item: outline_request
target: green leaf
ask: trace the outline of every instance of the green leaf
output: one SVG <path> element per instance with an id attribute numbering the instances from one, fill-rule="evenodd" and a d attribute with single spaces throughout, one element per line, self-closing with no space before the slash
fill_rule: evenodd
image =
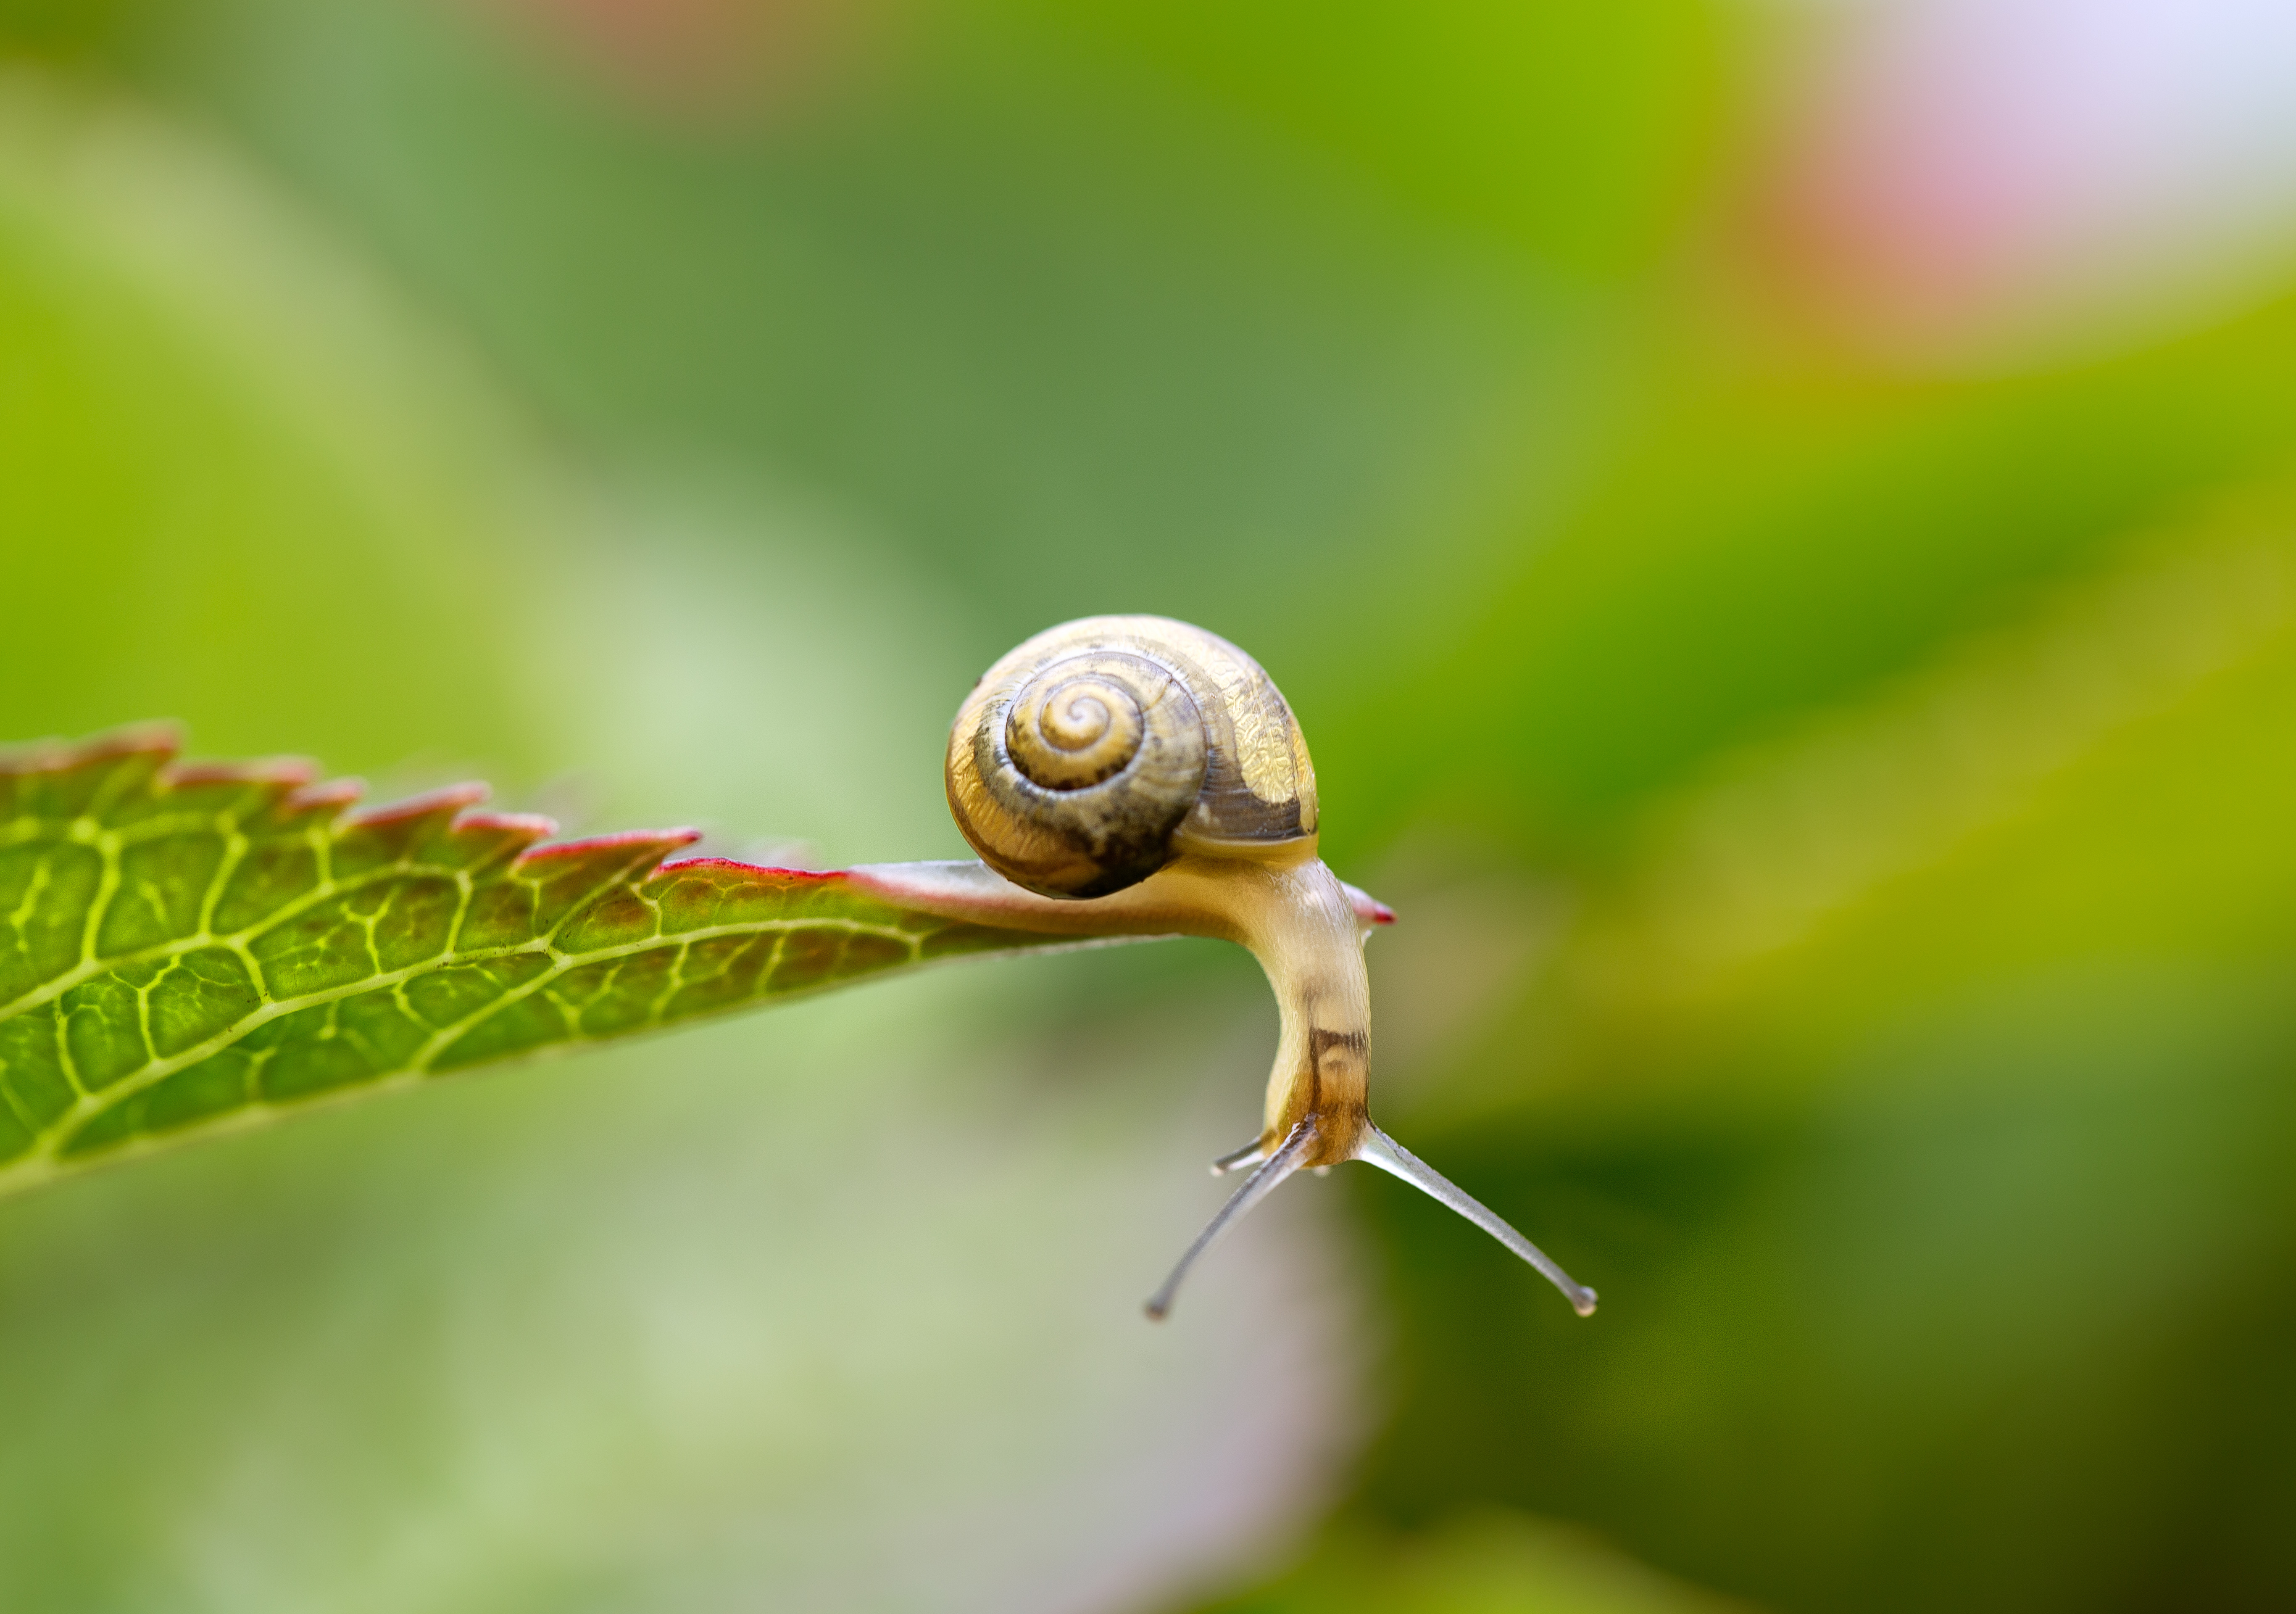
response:
<path id="1" fill-rule="evenodd" d="M 632 1033 L 959 955 L 1023 950 L 1061 940 L 926 917 L 857 893 L 841 875 L 766 868 L 712 857 L 663 861 L 698 837 L 693 830 L 635 831 L 542 845 L 556 827 L 546 818 L 475 811 L 485 787 L 469 785 L 359 812 L 356 783 L 314 784 L 307 764 L 182 765 L 172 733 L 146 729 L 0 759 L 0 1194 L 127 1149 L 259 1117 L 287 1105 Z"/>

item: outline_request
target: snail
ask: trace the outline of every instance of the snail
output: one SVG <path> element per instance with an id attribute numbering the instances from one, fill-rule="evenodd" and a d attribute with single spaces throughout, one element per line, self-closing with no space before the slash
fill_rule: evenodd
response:
<path id="1" fill-rule="evenodd" d="M 1404 1179 L 1481 1227 L 1552 1281 L 1584 1316 L 1597 1298 L 1503 1219 L 1412 1154 L 1372 1121 L 1365 1108 L 1371 1044 L 1365 939 L 1394 915 L 1335 876 L 1318 858 L 1318 807 L 1313 764 L 1291 709 L 1264 671 L 1241 649 L 1201 628 L 1156 616 L 1109 615 L 1069 622 L 1031 638 L 990 667 L 962 705 L 952 729 L 945 773 L 951 813 L 981 861 L 870 865 L 852 870 L 855 884 L 905 906 L 995 926 L 1086 935 L 1200 935 L 1239 942 L 1258 957 L 1279 1001 L 1281 1032 L 1259 1137 L 1213 1164 L 1215 1174 L 1250 1167 L 1250 1174 L 1187 1249 L 1145 1309 L 1163 1318 L 1189 1268 L 1239 1219 L 1296 1172 L 1360 1160 Z"/>

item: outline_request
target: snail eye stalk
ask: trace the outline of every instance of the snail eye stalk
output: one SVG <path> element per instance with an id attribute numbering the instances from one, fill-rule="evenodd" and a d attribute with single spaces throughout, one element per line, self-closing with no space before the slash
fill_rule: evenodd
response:
<path id="1" fill-rule="evenodd" d="M 1160 1322 L 1168 1314 L 1178 1288 L 1195 1261 L 1239 1220 L 1300 1168 L 1317 1138 L 1313 1116 L 1301 1120 L 1277 1150 L 1254 1171 L 1188 1248 L 1166 1280 L 1145 1304 L 1146 1315 Z"/>
<path id="2" fill-rule="evenodd" d="M 1499 1215 L 1453 1183 L 1366 1119 L 1357 1145 L 1355 1157 L 1412 1184 L 1487 1231 L 1542 1274 L 1561 1291 L 1581 1317 L 1593 1314 L 1598 1299 L 1595 1291 L 1575 1281 L 1553 1260 Z"/>
<path id="3" fill-rule="evenodd" d="M 1596 1291 L 1574 1280 L 1559 1264 L 1501 1217 L 1365 1118 L 1351 1158 L 1376 1166 L 1415 1187 L 1487 1231 L 1548 1280 L 1582 1317 L 1593 1314 L 1597 1304 Z M 1180 1284 L 1195 1262 L 1239 1220 L 1303 1165 L 1317 1140 L 1315 1116 L 1300 1120 L 1278 1150 L 1262 1161 L 1192 1244 L 1144 1309 L 1151 1319 L 1160 1321 L 1168 1314 Z M 1216 1175 L 1259 1160 L 1260 1149 L 1256 1142 L 1214 1162 Z"/>

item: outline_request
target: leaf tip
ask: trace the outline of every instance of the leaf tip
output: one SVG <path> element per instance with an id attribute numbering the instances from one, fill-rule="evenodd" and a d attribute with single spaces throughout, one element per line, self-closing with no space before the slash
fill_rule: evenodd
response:
<path id="1" fill-rule="evenodd" d="M 1393 909 L 1374 898 L 1359 887 L 1343 882 L 1342 886 L 1358 923 L 1365 926 L 1382 926 L 1395 924 L 1397 916 Z"/>

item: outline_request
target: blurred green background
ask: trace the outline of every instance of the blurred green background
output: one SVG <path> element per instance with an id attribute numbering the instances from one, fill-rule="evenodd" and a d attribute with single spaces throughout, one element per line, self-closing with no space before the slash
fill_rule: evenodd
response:
<path id="1" fill-rule="evenodd" d="M 1403 911 L 1373 949 L 1381 1120 L 1603 1292 L 1590 1322 L 1436 1206 L 1366 1172 L 1291 1189 L 1226 1246 L 1163 1330 L 1136 1305 L 1219 1195 L 1201 1165 L 1252 1129 L 1275 1017 L 1248 958 L 1207 943 L 969 967 L 646 1043 L 313 1116 L 0 1206 L 0 1608 L 50 1610 L 2278 1610 L 2296 1594 L 2296 25 L 2237 1 L 1250 4 L 936 0 L 0 0 L 0 738 L 177 716 L 208 755 L 304 752 L 394 790 L 475 774 L 577 828 L 698 821 L 722 849 L 840 861 L 957 854 L 937 778 L 943 726 L 978 670 L 1037 628 L 1089 611 L 1180 614 L 1249 646 L 1285 688 L 1319 761 L 1328 860 Z"/>

